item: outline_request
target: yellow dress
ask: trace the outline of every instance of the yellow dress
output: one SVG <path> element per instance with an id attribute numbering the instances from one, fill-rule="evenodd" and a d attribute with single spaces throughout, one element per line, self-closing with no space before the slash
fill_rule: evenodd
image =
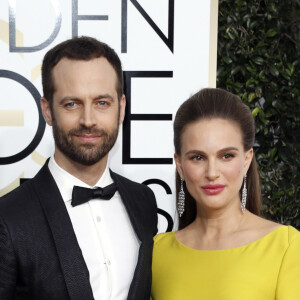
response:
<path id="1" fill-rule="evenodd" d="M 269 234 L 247 245 L 235 248 L 220 250 L 197 250 L 186 247 L 177 240 L 174 232 L 160 234 L 155 237 L 153 260 L 152 300 L 300 300 L 300 232 L 290 226 L 280 226 Z"/>

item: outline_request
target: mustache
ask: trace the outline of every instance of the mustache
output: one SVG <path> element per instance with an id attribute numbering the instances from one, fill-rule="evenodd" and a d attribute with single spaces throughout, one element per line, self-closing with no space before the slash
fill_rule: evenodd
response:
<path id="1" fill-rule="evenodd" d="M 82 127 L 78 128 L 74 128 L 69 131 L 68 135 L 87 135 L 102 136 L 106 136 L 108 135 L 106 131 L 103 129 L 101 129 L 93 127 L 87 128 L 89 127 Z"/>

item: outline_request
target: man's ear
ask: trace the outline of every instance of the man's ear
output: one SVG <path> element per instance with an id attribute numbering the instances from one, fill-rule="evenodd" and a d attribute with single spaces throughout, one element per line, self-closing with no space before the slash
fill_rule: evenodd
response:
<path id="1" fill-rule="evenodd" d="M 126 99 L 124 93 L 121 97 L 119 105 L 120 105 L 120 111 L 119 124 L 123 124 L 121 123 L 123 122 L 125 115 Z"/>
<path id="2" fill-rule="evenodd" d="M 52 126 L 53 122 L 52 121 L 52 115 L 50 105 L 48 101 L 47 102 L 46 98 L 42 97 L 40 103 L 41 103 L 41 107 L 44 118 L 46 122 L 49 126 Z"/>
<path id="3" fill-rule="evenodd" d="M 174 156 L 174 158 L 176 165 L 177 170 L 182 180 L 184 180 L 183 172 L 182 168 L 181 159 L 179 155 L 175 153 Z"/>

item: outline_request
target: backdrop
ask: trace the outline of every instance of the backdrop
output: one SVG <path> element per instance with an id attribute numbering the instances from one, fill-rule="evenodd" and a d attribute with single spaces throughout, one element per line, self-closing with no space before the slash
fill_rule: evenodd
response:
<path id="1" fill-rule="evenodd" d="M 113 170 L 141 183 L 147 184 L 156 194 L 159 210 L 159 231 L 174 229 L 175 211 L 175 165 L 173 159 L 173 141 L 172 125 L 174 116 L 179 105 L 193 93 L 204 87 L 215 87 L 216 77 L 217 33 L 218 0 L 187 0 L 183 1 L 167 0 L 39 0 L 0 0 L 0 196 L 15 188 L 20 184 L 20 180 L 33 177 L 41 167 L 47 158 L 53 154 L 54 146 L 52 135 L 52 129 L 45 124 L 41 112 L 39 102 L 42 95 L 41 78 L 41 62 L 45 53 L 56 44 L 73 36 L 89 35 L 107 43 L 119 54 L 123 64 L 127 104 L 126 117 L 117 142 L 110 155 L 110 165 Z"/>

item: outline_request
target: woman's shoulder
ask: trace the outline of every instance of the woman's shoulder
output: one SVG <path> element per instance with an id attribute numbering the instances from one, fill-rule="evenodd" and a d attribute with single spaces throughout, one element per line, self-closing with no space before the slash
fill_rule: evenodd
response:
<path id="1" fill-rule="evenodd" d="M 250 227 L 254 229 L 259 235 L 264 236 L 268 234 L 273 232 L 277 234 L 277 235 L 281 235 L 285 236 L 288 240 L 289 242 L 293 240 L 294 238 L 298 238 L 300 237 L 300 233 L 297 229 L 290 225 L 284 225 L 253 215 L 249 217 L 251 221 L 249 222 Z"/>
<path id="2" fill-rule="evenodd" d="M 167 243 L 171 241 L 174 238 L 175 232 L 164 232 L 166 233 L 161 233 L 156 235 L 154 238 L 154 246 L 156 246 L 163 243 Z"/>
<path id="3" fill-rule="evenodd" d="M 282 225 L 280 224 L 279 226 L 269 233 L 273 234 L 275 239 L 279 239 L 278 238 L 284 242 L 287 246 L 295 242 L 299 244 L 300 247 L 300 233 L 297 229 L 290 225 Z"/>
<path id="4" fill-rule="evenodd" d="M 276 248 L 275 245 L 278 245 L 279 249 L 285 249 L 285 251 L 291 247 L 296 248 L 300 251 L 300 233 L 297 229 L 290 225 L 285 225 L 279 224 L 272 222 L 268 221 L 270 222 L 269 224 L 265 224 L 266 226 L 261 228 L 261 230 L 258 235 L 262 237 L 257 239 L 257 241 L 259 241 L 267 243 L 267 244 L 272 243 L 274 249 Z"/>
<path id="5" fill-rule="evenodd" d="M 289 243 L 293 243 L 291 242 L 296 241 L 299 243 L 300 246 L 300 233 L 297 229 L 292 226 L 289 225 L 284 227 L 288 228 L 285 230 L 287 230 L 288 238 Z"/>

